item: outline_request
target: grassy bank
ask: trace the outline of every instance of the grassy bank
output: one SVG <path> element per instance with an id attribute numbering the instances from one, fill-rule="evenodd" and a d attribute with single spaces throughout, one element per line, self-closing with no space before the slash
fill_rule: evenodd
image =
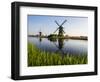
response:
<path id="1" fill-rule="evenodd" d="M 67 54 L 62 57 L 61 54 L 57 53 L 48 52 L 44 51 L 42 51 L 39 49 L 34 45 L 30 43 L 28 43 L 28 66 L 42 66 L 57 65 L 65 65 L 80 64 L 87 64 L 87 55 L 86 54 L 84 55 L 75 55 Z"/>

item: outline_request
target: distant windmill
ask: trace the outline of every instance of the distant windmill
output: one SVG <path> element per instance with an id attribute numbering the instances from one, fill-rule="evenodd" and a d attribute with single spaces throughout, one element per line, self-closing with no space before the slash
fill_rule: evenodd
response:
<path id="1" fill-rule="evenodd" d="M 53 32 L 55 33 L 58 29 L 58 36 L 63 36 L 65 32 L 63 29 L 65 27 L 61 26 L 68 20 L 65 20 L 65 22 L 64 20 L 60 26 L 56 20 L 55 22 L 59 27 Z"/>
<path id="2" fill-rule="evenodd" d="M 42 36 L 42 32 L 40 30 L 39 34 L 40 38 Z"/>
<path id="3" fill-rule="evenodd" d="M 39 36 L 40 38 L 42 36 L 42 32 L 40 27 Z"/>

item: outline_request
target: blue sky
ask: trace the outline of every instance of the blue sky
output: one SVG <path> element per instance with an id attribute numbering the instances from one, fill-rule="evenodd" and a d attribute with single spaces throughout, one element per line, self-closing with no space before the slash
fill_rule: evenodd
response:
<path id="1" fill-rule="evenodd" d="M 43 15 L 45 16 L 41 15 L 28 15 L 27 19 L 28 21 L 28 34 L 38 34 L 39 31 L 42 31 L 42 33 L 48 35 L 53 33 L 58 27 L 59 26 L 55 23 L 55 19 L 59 24 L 62 24 L 63 21 L 66 20 L 67 20 L 67 22 L 63 24 L 64 29 L 65 33 L 66 31 L 65 35 L 76 36 L 87 36 L 88 34 L 88 18 L 86 17 L 82 17 L 68 16 L 47 16 Z"/>

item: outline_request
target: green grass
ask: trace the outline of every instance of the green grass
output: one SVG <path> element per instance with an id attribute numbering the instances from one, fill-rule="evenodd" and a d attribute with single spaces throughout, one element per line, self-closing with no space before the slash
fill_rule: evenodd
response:
<path id="1" fill-rule="evenodd" d="M 87 54 L 81 55 L 77 55 L 67 54 L 62 57 L 60 53 L 56 53 L 50 52 L 42 51 L 35 46 L 34 44 L 28 43 L 28 66 L 43 66 L 58 65 L 67 65 L 82 64 L 87 64 L 88 60 L 87 62 Z"/>

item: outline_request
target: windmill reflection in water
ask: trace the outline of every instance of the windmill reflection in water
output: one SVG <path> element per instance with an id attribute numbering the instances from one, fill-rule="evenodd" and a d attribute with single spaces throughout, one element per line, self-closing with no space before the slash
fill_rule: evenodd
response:
<path id="1" fill-rule="evenodd" d="M 58 38 L 58 45 L 54 42 L 53 42 L 58 49 L 56 52 L 58 52 L 62 54 L 63 56 L 64 54 L 63 48 L 64 46 L 64 33 L 65 33 L 63 25 L 64 25 L 64 23 L 68 20 L 64 20 L 61 25 L 55 20 L 55 22 L 58 26 L 58 27 L 54 32 L 55 34 L 58 30 L 57 40 Z"/>
<path id="2" fill-rule="evenodd" d="M 62 25 L 64 25 L 64 23 L 68 20 L 64 20 L 60 26 L 60 24 L 58 24 L 58 23 L 55 19 L 55 23 L 59 26 L 58 27 L 54 32 L 54 33 L 49 35 L 48 38 L 48 40 L 52 42 L 54 46 L 55 45 L 56 46 L 58 50 L 56 50 L 56 53 L 60 53 L 60 54 L 64 55 L 63 46 L 64 48 L 64 35 L 65 31 L 64 33 L 64 27 Z M 42 40 L 42 38 L 40 38 L 40 43 Z M 55 33 L 58 31 L 58 33 L 56 35 Z"/>

